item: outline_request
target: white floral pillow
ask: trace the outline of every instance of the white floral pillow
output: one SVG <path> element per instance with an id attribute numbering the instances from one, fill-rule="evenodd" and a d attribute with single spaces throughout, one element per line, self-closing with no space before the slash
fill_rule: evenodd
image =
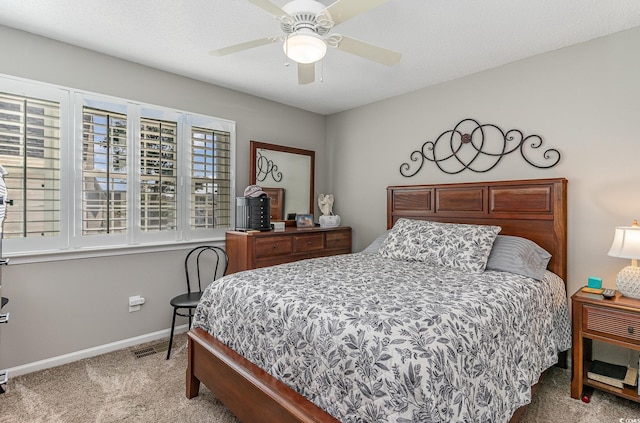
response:
<path id="1" fill-rule="evenodd" d="M 498 226 L 442 223 L 437 222 L 405 219 L 398 219 L 379 251 L 381 255 L 397 260 L 420 261 L 436 267 L 444 267 L 463 270 L 474 273 L 480 273 L 484 271 L 488 258 L 497 235 L 502 228 Z"/>

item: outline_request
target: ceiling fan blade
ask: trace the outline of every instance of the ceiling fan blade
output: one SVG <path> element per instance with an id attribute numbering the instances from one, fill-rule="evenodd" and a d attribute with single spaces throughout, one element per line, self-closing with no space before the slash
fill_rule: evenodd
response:
<path id="1" fill-rule="evenodd" d="M 342 38 L 337 47 L 338 49 L 388 66 L 392 66 L 398 63 L 402 57 L 401 53 L 370 44 L 350 37 L 342 36 Z"/>
<path id="2" fill-rule="evenodd" d="M 298 83 L 301 85 L 312 83 L 315 81 L 315 63 L 305 64 L 299 63 L 297 64 L 298 76 Z"/>
<path id="3" fill-rule="evenodd" d="M 360 14 L 389 1 L 390 0 L 337 0 L 326 8 L 330 15 L 333 22 L 337 25 Z"/>
<path id="4" fill-rule="evenodd" d="M 223 56 L 239 52 L 245 50 L 276 42 L 282 40 L 278 37 L 268 37 L 266 38 L 260 39 L 246 42 L 216 50 L 211 51 L 210 54 L 217 56 Z"/>
<path id="5" fill-rule="evenodd" d="M 247 0 L 251 3 L 261 8 L 270 14 L 277 18 L 280 18 L 284 16 L 289 16 L 286 12 L 274 4 L 267 0 Z"/>

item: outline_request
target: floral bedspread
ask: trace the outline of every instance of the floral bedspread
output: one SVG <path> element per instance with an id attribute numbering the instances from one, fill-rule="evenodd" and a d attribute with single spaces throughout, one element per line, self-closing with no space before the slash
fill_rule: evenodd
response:
<path id="1" fill-rule="evenodd" d="M 530 402 L 530 386 L 536 383 L 542 371 L 556 363 L 558 352 L 570 348 L 570 331 L 564 282 L 548 271 L 542 282 L 506 272 L 486 271 L 480 275 L 432 267 L 419 262 L 406 262 L 385 258 L 377 254 L 350 254 L 309 260 L 228 275 L 208 286 L 197 309 L 193 325 L 204 329 L 251 361 L 290 386 L 342 422 L 506 422 L 517 408 Z"/>

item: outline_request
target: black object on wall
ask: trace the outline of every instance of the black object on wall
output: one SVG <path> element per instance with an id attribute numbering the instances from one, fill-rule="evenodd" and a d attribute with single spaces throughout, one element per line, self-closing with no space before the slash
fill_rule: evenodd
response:
<path id="1" fill-rule="evenodd" d="M 494 124 L 481 124 L 473 119 L 468 118 L 462 120 L 452 129 L 445 131 L 434 141 L 426 141 L 419 150 L 413 151 L 410 155 L 410 161 L 418 164 L 415 169 L 411 170 L 411 163 L 405 162 L 400 167 L 400 173 L 406 177 L 411 177 L 417 174 L 422 168 L 426 161 L 434 162 L 441 171 L 450 174 L 457 174 L 467 169 L 477 173 L 487 172 L 495 167 L 505 156 L 518 151 L 525 162 L 534 167 L 541 169 L 546 169 L 555 166 L 560 160 L 560 152 L 554 148 L 542 150 L 542 138 L 538 135 L 530 135 L 525 137 L 522 131 L 516 129 L 512 129 L 506 132 Z"/>

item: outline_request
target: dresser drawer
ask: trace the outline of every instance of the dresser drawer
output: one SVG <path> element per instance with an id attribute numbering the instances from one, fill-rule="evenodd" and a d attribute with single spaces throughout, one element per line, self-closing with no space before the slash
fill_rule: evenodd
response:
<path id="1" fill-rule="evenodd" d="M 294 252 L 304 252 L 319 251 L 324 248 L 324 236 L 322 233 L 315 234 L 294 235 Z"/>
<path id="2" fill-rule="evenodd" d="M 351 231 L 330 232 L 326 233 L 326 249 L 334 249 L 349 248 L 350 250 L 351 244 Z"/>
<path id="3" fill-rule="evenodd" d="M 585 332 L 598 332 L 623 338 L 629 342 L 636 343 L 640 341 L 640 313 L 636 313 L 610 309 L 611 308 L 603 308 L 595 306 L 585 305 L 583 308 L 583 323 Z"/>
<path id="4" fill-rule="evenodd" d="M 270 237 L 259 238 L 255 240 L 255 253 L 256 257 L 267 257 L 284 255 L 288 255 L 292 253 L 292 238 L 289 236 L 276 236 Z"/>

